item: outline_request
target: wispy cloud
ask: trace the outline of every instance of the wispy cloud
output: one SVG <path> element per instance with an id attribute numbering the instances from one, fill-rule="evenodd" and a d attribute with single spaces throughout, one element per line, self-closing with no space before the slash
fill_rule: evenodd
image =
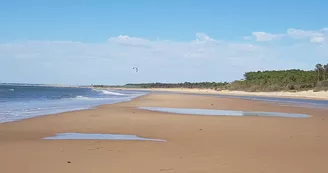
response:
<path id="1" fill-rule="evenodd" d="M 256 39 L 256 41 L 263 42 L 271 41 L 277 39 L 278 39 L 284 35 L 280 34 L 274 34 L 263 32 L 253 32 L 252 34 Z"/>
<path id="2" fill-rule="evenodd" d="M 278 33 L 276 34 L 264 32 L 254 32 L 253 31 L 252 36 L 245 36 L 244 39 L 246 40 L 250 40 L 254 37 L 256 41 L 261 42 L 268 42 L 281 38 L 289 39 L 302 40 L 306 40 L 312 43 L 322 44 L 324 43 L 326 39 L 324 38 L 328 36 L 328 28 L 324 28 L 314 31 L 309 30 L 305 30 L 290 28 L 291 29 L 287 29 L 286 33 Z"/>
<path id="3" fill-rule="evenodd" d="M 85 84 L 99 83 L 108 84 L 121 84 L 133 82 L 171 82 L 194 81 L 229 81 L 241 78 L 244 71 L 256 70 L 293 68 L 312 69 L 313 64 L 326 60 L 328 53 L 327 45 L 320 35 L 312 34 L 305 34 L 299 31 L 293 31 L 289 34 L 296 36 L 304 35 L 313 42 L 320 43 L 320 46 L 306 42 L 291 44 L 265 45 L 250 41 L 236 42 L 214 39 L 204 33 L 197 33 L 194 40 L 187 42 L 156 40 L 151 40 L 123 35 L 109 38 L 108 42 L 95 44 L 67 41 L 31 41 L 0 44 L 0 77 L 2 81 L 15 82 L 50 83 Z M 280 38 L 280 34 L 261 33 L 258 32 L 254 34 L 259 41 L 268 41 Z M 140 68 L 138 74 L 131 69 L 136 66 Z M 291 37 L 287 32 L 284 37 Z"/>
<path id="4" fill-rule="evenodd" d="M 117 37 L 112 37 L 107 40 L 110 42 L 116 43 L 128 46 L 137 47 L 151 48 L 150 47 L 151 42 L 148 40 L 140 38 L 127 36 L 128 35 L 121 35 Z"/>
<path id="5" fill-rule="evenodd" d="M 287 30 L 287 35 L 292 38 L 298 39 L 302 39 L 307 38 L 318 37 L 319 35 L 319 37 L 323 36 L 323 33 L 316 31 L 310 31 L 295 29 L 292 28 Z"/>

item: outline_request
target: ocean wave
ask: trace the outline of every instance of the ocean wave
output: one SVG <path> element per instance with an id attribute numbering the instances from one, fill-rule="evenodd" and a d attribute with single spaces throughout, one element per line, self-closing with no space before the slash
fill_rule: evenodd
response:
<path id="1" fill-rule="evenodd" d="M 14 89 L 4 89 L 0 88 L 0 92 L 14 92 Z"/>
<path id="2" fill-rule="evenodd" d="M 91 99 L 89 97 L 81 96 L 76 96 L 75 99 L 81 99 L 86 100 Z"/>
<path id="3" fill-rule="evenodd" d="M 106 90 L 101 91 L 104 93 L 102 94 L 113 95 L 125 95 L 125 94 L 114 92 Z"/>
<path id="4" fill-rule="evenodd" d="M 111 95 L 122 96 L 127 94 L 124 94 L 120 93 L 107 90 L 97 89 L 92 89 L 95 91 L 103 93 L 102 94 Z"/>
<path id="5" fill-rule="evenodd" d="M 92 98 L 84 96 L 77 96 L 74 98 L 72 99 L 81 100 L 106 100 L 111 98 Z"/>
<path id="6" fill-rule="evenodd" d="M 104 100 L 102 101 L 111 100 L 113 101 L 114 100 L 122 100 L 122 98 L 105 97 L 101 97 L 103 98 L 99 97 L 97 98 L 93 97 L 89 98 L 91 97 L 80 96 L 76 96 L 76 97 L 72 99 L 77 100 L 84 100 L 93 101 L 97 101 L 97 100 L 99 101 Z"/>
<path id="7" fill-rule="evenodd" d="M 20 87 L 14 86 L 17 88 L 5 86 L 7 87 L 0 87 L 0 123 L 14 121 L 39 116 L 70 111 L 87 109 L 104 104 L 110 104 L 128 101 L 143 94 L 139 92 L 127 91 L 119 91 L 107 89 L 92 89 L 92 91 L 88 88 L 59 88 L 39 86 L 31 87 L 26 87 L 24 86 Z"/>

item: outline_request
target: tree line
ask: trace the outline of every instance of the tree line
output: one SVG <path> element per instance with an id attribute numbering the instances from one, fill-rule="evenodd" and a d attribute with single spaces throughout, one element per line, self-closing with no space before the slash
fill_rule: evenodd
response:
<path id="1" fill-rule="evenodd" d="M 315 70 L 317 73 L 317 77 L 318 81 L 320 81 L 327 80 L 328 78 L 328 63 L 324 65 L 320 64 L 316 64 L 315 69 Z"/>
<path id="2" fill-rule="evenodd" d="M 243 80 L 237 80 L 230 83 L 226 82 L 201 82 L 167 83 L 147 83 L 131 84 L 127 84 L 123 86 L 113 86 L 115 87 L 138 88 L 189 88 L 210 89 L 221 90 L 226 89 L 230 90 L 253 91 L 293 91 L 308 90 L 312 89 L 317 90 L 328 90 L 328 63 L 324 65 L 320 64 L 316 64 L 314 70 L 301 70 L 297 69 L 283 70 L 274 70 L 246 72 Z M 94 87 L 108 87 L 110 86 L 98 85 L 94 85 Z"/>
<path id="3" fill-rule="evenodd" d="M 244 80 L 235 81 L 229 84 L 229 89 L 232 90 L 258 91 L 269 91 L 298 90 L 303 90 L 316 89 L 318 90 L 323 89 L 327 89 L 328 85 L 328 63 L 325 65 L 317 64 L 314 69 L 308 71 L 296 69 L 275 71 L 275 70 L 270 71 L 266 71 L 248 72 L 244 74 Z"/>
<path id="4" fill-rule="evenodd" d="M 150 83 L 132 84 L 126 84 L 125 87 L 134 88 L 191 88 L 208 89 L 216 89 L 221 88 L 225 86 L 227 86 L 228 82 L 201 82 L 193 83 L 189 82 L 186 82 L 182 83 Z"/>

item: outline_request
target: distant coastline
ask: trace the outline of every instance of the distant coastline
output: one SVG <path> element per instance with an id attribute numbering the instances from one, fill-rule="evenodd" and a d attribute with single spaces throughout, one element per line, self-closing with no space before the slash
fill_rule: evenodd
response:
<path id="1" fill-rule="evenodd" d="M 313 90 L 294 92 L 285 91 L 271 92 L 255 92 L 239 91 L 223 90 L 217 91 L 219 90 L 207 89 L 199 89 L 193 88 L 195 89 L 185 88 L 136 88 L 116 87 L 109 87 L 105 89 L 120 90 L 136 90 L 145 91 L 168 92 L 183 93 L 204 94 L 217 94 L 221 95 L 242 96 L 256 96 L 267 97 L 286 98 L 290 98 L 307 99 L 324 100 L 328 100 L 328 91 L 318 91 L 314 92 Z"/>
<path id="2" fill-rule="evenodd" d="M 120 86 L 92 85 L 91 87 L 103 88 L 118 89 L 146 90 L 165 91 L 182 92 L 205 93 L 209 93 L 235 95 L 265 96 L 272 97 L 286 97 L 301 98 L 324 99 L 328 99 L 328 62 L 326 65 L 316 64 L 314 70 L 310 70 L 306 71 L 297 69 L 264 71 L 248 72 L 244 73 L 244 79 L 231 82 L 199 82 L 193 83 L 189 82 L 179 83 L 146 83 L 128 84 Z"/>
<path id="3" fill-rule="evenodd" d="M 73 85 L 51 84 L 37 84 L 15 83 L 0 83 L 0 85 L 9 85 L 32 86 L 63 87 L 75 87 L 108 89 L 131 90 L 149 90 L 164 91 L 183 92 L 204 93 L 208 93 L 238 95 L 263 96 L 276 97 L 312 98 L 317 99 L 328 99 L 328 62 L 326 65 L 316 64 L 314 70 L 308 70 L 308 71 L 296 69 L 284 70 L 258 71 L 252 72 L 246 72 L 243 79 L 230 82 L 200 82 L 168 83 L 130 83 L 123 85 Z"/>
<path id="4" fill-rule="evenodd" d="M 51 87 L 88 87 L 90 86 L 84 85 L 73 85 L 57 84 L 39 84 L 23 83 L 0 83 L 0 85 L 7 85 L 22 86 L 36 86 Z"/>
<path id="5" fill-rule="evenodd" d="M 208 89 L 220 91 L 223 90 L 237 91 L 252 92 L 290 92 L 311 91 L 315 92 L 320 91 L 328 91 L 328 62 L 326 65 L 316 64 L 314 70 L 299 70 L 299 69 L 263 71 L 247 72 L 244 75 L 244 79 L 238 80 L 231 82 L 201 82 L 167 83 L 144 83 L 128 84 L 121 86 L 91 85 L 94 87 L 108 87 L 131 88 L 141 88 L 145 89 L 162 88 L 175 88 L 198 89 Z"/>

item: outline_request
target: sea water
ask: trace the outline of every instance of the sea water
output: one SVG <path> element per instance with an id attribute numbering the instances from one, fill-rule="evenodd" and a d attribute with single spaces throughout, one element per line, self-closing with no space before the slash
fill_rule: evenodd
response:
<path id="1" fill-rule="evenodd" d="M 35 85 L 7 84 L 0 84 L 0 123 L 9 122 L 42 115 L 58 113 L 69 111 L 86 109 L 103 104 L 109 104 L 127 101 L 131 99 L 145 94 L 147 92 L 141 91 L 129 91 L 117 90 L 97 89 L 77 87 L 59 87 Z"/>

